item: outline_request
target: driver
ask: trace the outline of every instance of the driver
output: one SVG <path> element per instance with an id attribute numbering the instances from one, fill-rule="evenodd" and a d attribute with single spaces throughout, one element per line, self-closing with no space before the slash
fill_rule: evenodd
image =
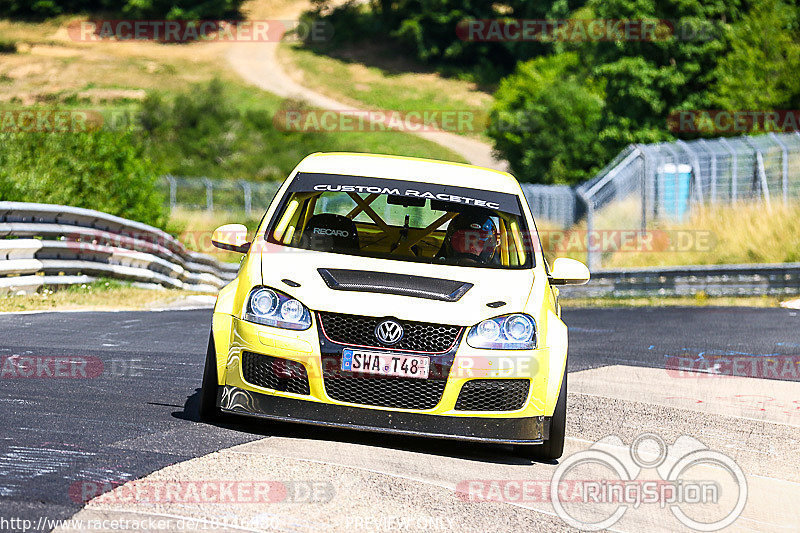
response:
<path id="1" fill-rule="evenodd" d="M 469 262 L 484 264 L 492 264 L 495 259 L 499 245 L 499 237 L 497 228 L 493 220 L 491 211 L 480 208 L 460 213 L 449 224 L 442 248 L 437 255 L 440 259 L 465 259 Z"/>

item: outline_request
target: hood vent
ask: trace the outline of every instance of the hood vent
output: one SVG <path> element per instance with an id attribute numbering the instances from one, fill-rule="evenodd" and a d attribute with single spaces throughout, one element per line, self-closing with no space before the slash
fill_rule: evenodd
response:
<path id="1" fill-rule="evenodd" d="M 401 274 L 355 270 L 319 268 L 318 271 L 328 287 L 334 290 L 381 293 L 452 302 L 458 301 L 474 284 L 469 283 L 443 279 Z"/>

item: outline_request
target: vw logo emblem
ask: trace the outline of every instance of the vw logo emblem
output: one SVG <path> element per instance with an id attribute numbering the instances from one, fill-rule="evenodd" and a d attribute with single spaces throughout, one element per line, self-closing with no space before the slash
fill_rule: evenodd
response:
<path id="1" fill-rule="evenodd" d="M 385 320 L 377 325 L 375 331 L 375 335 L 379 341 L 380 341 L 384 344 L 391 345 L 395 344 L 401 340 L 404 334 L 403 327 L 397 322 L 393 320 Z"/>

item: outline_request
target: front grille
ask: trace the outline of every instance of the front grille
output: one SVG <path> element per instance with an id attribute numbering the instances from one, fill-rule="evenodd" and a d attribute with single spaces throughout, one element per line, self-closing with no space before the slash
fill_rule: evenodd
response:
<path id="1" fill-rule="evenodd" d="M 408 378 L 386 377 L 373 378 L 359 377 L 345 377 L 337 373 L 327 373 L 324 380 L 326 392 L 330 398 L 338 401 L 359 404 L 404 409 L 426 410 L 434 408 L 440 401 L 446 384 L 446 380 L 428 380 Z"/>
<path id="2" fill-rule="evenodd" d="M 529 380 L 523 379 L 480 379 L 468 381 L 462 388 L 455 406 L 455 410 L 466 411 L 510 411 L 522 408 L 528 395 L 529 387 Z"/>
<path id="3" fill-rule="evenodd" d="M 399 342 L 391 346 L 381 343 L 375 335 L 375 330 L 378 324 L 383 322 L 384 318 L 379 318 L 333 313 L 319 313 L 319 319 L 325 334 L 332 341 L 340 344 L 353 345 L 432 353 L 444 353 L 450 350 L 459 338 L 462 330 L 461 326 L 455 326 L 398 320 L 404 330 L 404 335 Z"/>
<path id="4" fill-rule="evenodd" d="M 244 380 L 253 385 L 278 391 L 306 395 L 310 394 L 307 372 L 303 364 L 293 361 L 245 351 L 242 356 L 242 366 Z"/>

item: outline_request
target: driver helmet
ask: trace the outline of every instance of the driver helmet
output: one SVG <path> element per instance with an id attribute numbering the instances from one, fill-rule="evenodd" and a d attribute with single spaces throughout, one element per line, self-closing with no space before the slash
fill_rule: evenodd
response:
<path id="1" fill-rule="evenodd" d="M 489 264 L 494 260 L 499 244 L 498 231 L 491 214 L 488 210 L 477 209 L 460 213 L 449 224 L 445 241 L 445 252 L 448 257 L 472 259 L 483 264 Z"/>

